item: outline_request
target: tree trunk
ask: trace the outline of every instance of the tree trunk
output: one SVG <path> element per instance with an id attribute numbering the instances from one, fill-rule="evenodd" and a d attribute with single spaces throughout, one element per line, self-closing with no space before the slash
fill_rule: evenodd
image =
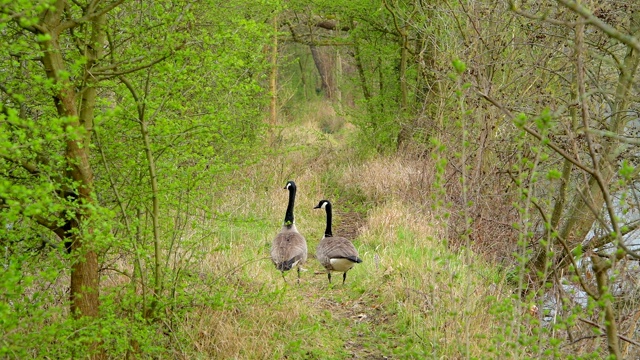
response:
<path id="1" fill-rule="evenodd" d="M 362 90 L 363 96 L 369 109 L 370 113 L 373 113 L 373 109 L 371 109 L 370 101 L 372 97 L 367 81 L 361 54 L 360 49 L 359 42 L 357 36 L 354 36 L 354 54 L 355 64 L 360 82 L 360 85 Z"/>
<path id="2" fill-rule="evenodd" d="M 62 15 L 66 5 L 66 1 L 57 1 L 54 6 L 45 13 L 41 26 L 51 38 L 41 43 L 43 54 L 42 60 L 47 77 L 57 85 L 53 98 L 59 116 L 71 119 L 67 126 L 73 129 L 77 129 L 79 134 L 84 134 L 85 137 L 71 137 L 67 140 L 65 154 L 67 161 L 66 183 L 59 185 L 77 184 L 77 205 L 75 217 L 69 223 L 71 229 L 67 233 L 71 241 L 72 262 L 70 288 L 70 310 L 74 317 L 90 316 L 96 318 L 99 314 L 99 270 L 97 253 L 86 237 L 93 232 L 90 220 L 92 212 L 94 176 L 89 161 L 89 150 L 90 132 L 80 132 L 81 128 L 92 129 L 93 108 L 95 104 L 95 91 L 91 85 L 82 100 L 80 115 L 77 109 L 79 99 L 74 86 L 66 77 L 59 75 L 66 70 L 62 49 L 59 42 L 60 31 L 63 21 Z M 87 68 L 91 66 L 96 59 L 101 48 L 102 19 L 93 23 L 93 44 L 89 44 L 87 55 Z M 105 355 L 98 351 L 94 353 L 94 358 L 101 358 Z M 97 350 L 99 343 L 89 344 L 93 350 Z M 92 78 L 87 74 L 87 80 Z"/>
<path id="3" fill-rule="evenodd" d="M 326 98 L 332 100 L 335 98 L 335 93 L 336 87 L 332 69 L 333 69 L 333 62 L 331 56 L 324 51 L 313 45 L 310 45 L 310 50 L 315 64 L 320 76 L 321 81 L 321 85 L 320 90 L 324 93 Z"/>
<path id="4" fill-rule="evenodd" d="M 399 114 L 401 122 L 401 127 L 397 137 L 397 147 L 400 148 L 408 142 L 413 136 L 413 129 L 414 125 L 412 120 L 407 119 L 408 115 L 407 113 L 408 107 L 408 88 L 406 74 L 407 70 L 408 54 L 408 40 L 406 32 L 401 32 L 400 47 L 399 81 L 400 93 L 400 105 Z"/>
<path id="5" fill-rule="evenodd" d="M 159 191 L 157 177 L 157 169 L 155 163 L 155 155 L 153 154 L 150 134 L 148 120 L 145 116 L 145 105 L 142 103 L 138 104 L 140 128 L 143 140 L 145 152 L 148 164 L 148 169 L 150 178 L 152 205 L 152 212 L 151 212 L 153 231 L 154 245 L 154 292 L 153 300 L 149 307 L 145 316 L 149 319 L 155 319 L 156 313 L 158 303 L 158 299 L 163 290 L 163 275 L 161 267 L 160 235 L 159 216 Z"/>
<path id="6" fill-rule="evenodd" d="M 609 353 L 616 359 L 622 359 L 618 337 L 618 332 L 615 313 L 611 299 L 609 275 L 606 272 L 611 269 L 611 259 L 602 259 L 598 256 L 595 255 L 591 257 L 592 263 L 592 268 L 595 274 L 596 280 L 598 286 L 599 302 L 601 307 L 604 308 L 605 318 L 605 326 Z"/>

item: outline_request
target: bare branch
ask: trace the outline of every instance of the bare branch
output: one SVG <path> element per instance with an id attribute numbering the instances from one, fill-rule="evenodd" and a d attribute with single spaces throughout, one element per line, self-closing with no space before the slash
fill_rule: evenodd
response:
<path id="1" fill-rule="evenodd" d="M 549 17 L 549 11 L 545 12 L 541 15 L 535 15 L 524 11 L 518 8 L 517 4 L 513 0 L 509 0 L 510 10 L 519 15 L 531 20 L 540 21 L 546 22 L 551 24 L 570 27 L 574 27 L 577 23 L 560 20 L 555 19 Z"/>
<path id="2" fill-rule="evenodd" d="M 600 237 L 596 239 L 590 241 L 585 248 L 585 250 L 589 250 L 601 247 L 615 240 L 615 235 L 611 233 Z M 639 220 L 627 225 L 623 225 L 622 230 L 622 237 L 640 228 L 640 220 Z"/>
<path id="3" fill-rule="evenodd" d="M 583 322 L 598 328 L 599 329 L 604 332 L 606 330 L 602 326 L 592 321 L 583 318 L 579 318 L 579 320 Z M 640 343 L 637 342 L 623 335 L 618 335 L 618 338 L 633 345 L 640 347 Z"/>
<path id="4" fill-rule="evenodd" d="M 114 71 L 124 63 L 128 63 L 137 62 L 144 59 L 146 57 L 139 57 L 120 63 L 111 65 L 96 69 L 91 71 L 91 75 L 98 77 L 102 77 L 104 79 L 108 79 L 117 77 L 128 74 L 151 67 L 163 61 L 168 58 L 172 54 L 170 53 L 152 61 L 148 63 L 133 68 L 127 69 L 120 71 Z M 107 71 L 109 70 L 115 70 L 113 71 Z"/>
<path id="5" fill-rule="evenodd" d="M 613 229 L 606 229 L 610 233 L 604 237 L 609 241 L 601 245 L 603 245 L 618 240 L 618 246 L 622 248 L 628 255 L 635 259 L 640 260 L 640 255 L 629 248 L 623 243 L 622 238 L 623 235 L 628 233 L 631 231 L 622 231 L 613 214 L 614 212 L 613 205 L 609 203 L 605 202 L 612 222 Z M 592 202 L 588 200 L 586 195 L 579 190 L 578 193 L 581 197 L 582 202 L 587 206 L 594 216 L 595 218 L 605 229 L 607 226 L 606 222 L 599 216 L 599 211 L 594 206 Z M 621 259 L 625 253 L 617 254 L 617 259 Z M 594 249 L 600 246 L 593 246 L 589 249 Z M 600 180 L 596 180 L 600 185 Z M 608 188 L 607 193 L 602 195 L 608 195 Z M 599 173 L 597 173 L 599 178 Z"/>
<path id="6" fill-rule="evenodd" d="M 558 3 L 571 10 L 583 18 L 588 21 L 588 23 L 598 28 L 610 37 L 615 39 L 639 52 L 640 52 L 640 41 L 634 37 L 623 33 L 617 30 L 612 26 L 599 19 L 586 8 L 574 1 L 566 0 L 557 0 Z"/>
<path id="7" fill-rule="evenodd" d="M 141 106 L 141 102 L 136 90 L 135 89 L 131 83 L 124 75 L 119 75 L 118 78 L 127 88 L 128 89 L 136 104 L 137 114 L 138 112 L 138 118 L 136 118 L 137 121 L 141 121 L 143 114 L 142 115 L 143 110 Z"/>
<path id="8" fill-rule="evenodd" d="M 321 20 L 317 22 L 316 22 L 315 26 L 321 28 L 329 30 L 333 30 L 350 31 L 351 27 L 347 25 L 344 25 L 340 27 L 338 27 L 338 22 L 334 20 Z"/>
<path id="9" fill-rule="evenodd" d="M 546 141 L 544 144 L 566 159 L 587 173 L 593 176 L 594 170 L 589 168 L 573 157 L 568 153 L 552 142 L 550 141 Z M 484 98 L 499 109 L 506 115 L 511 118 L 515 118 L 513 114 L 507 109 L 494 99 L 487 94 L 478 91 L 479 95 Z M 542 137 L 538 132 L 526 126 L 521 126 L 525 131 L 540 141 L 544 140 L 549 140 Z"/>
<path id="10" fill-rule="evenodd" d="M 594 299 L 598 300 L 599 298 L 594 290 L 589 287 L 584 281 L 579 271 L 579 268 L 569 247 L 566 242 L 561 236 L 557 235 L 555 238 L 560 242 L 573 266 L 577 276 L 579 280 L 580 285 L 585 292 Z M 532 201 L 533 204 L 537 209 L 543 219 L 544 222 L 550 226 L 552 226 L 544 211 L 541 207 L 536 201 Z M 550 231 L 557 233 L 552 227 Z"/>
<path id="11" fill-rule="evenodd" d="M 16 159 L 12 158 L 5 154 L 1 154 L 0 157 L 4 159 L 21 167 L 33 175 L 38 175 L 40 172 L 39 168 L 36 165 L 29 162 L 23 159 Z"/>
<path id="12" fill-rule="evenodd" d="M 62 23 L 53 30 L 59 33 L 65 30 L 72 28 L 90 21 L 100 16 L 104 15 L 118 6 L 122 4 L 125 0 L 118 0 L 108 5 L 103 8 L 96 11 L 90 11 L 85 15 L 77 19 L 73 19 L 66 21 Z M 93 3 L 88 7 L 91 9 L 95 3 Z"/>
<path id="13" fill-rule="evenodd" d="M 590 129 L 586 129 L 586 132 L 589 133 L 602 136 L 607 137 L 632 145 L 640 145 L 640 138 L 634 137 L 623 136 L 615 133 L 611 131 L 607 131 L 589 128 Z"/>

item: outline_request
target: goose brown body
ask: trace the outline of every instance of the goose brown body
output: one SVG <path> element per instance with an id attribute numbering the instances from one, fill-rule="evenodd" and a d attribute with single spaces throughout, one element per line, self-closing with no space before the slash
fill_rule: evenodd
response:
<path id="1" fill-rule="evenodd" d="M 298 231 L 294 223 L 294 217 L 293 212 L 297 187 L 293 181 L 288 181 L 285 187 L 289 192 L 289 200 L 285 216 L 284 223 L 280 231 L 273 240 L 271 251 L 270 253 L 272 262 L 281 273 L 284 279 L 284 272 L 297 267 L 298 277 L 298 283 L 300 279 L 300 267 L 307 261 L 307 246 L 305 238 Z"/>
<path id="2" fill-rule="evenodd" d="M 327 271 L 329 281 L 331 284 L 331 271 L 343 272 L 343 285 L 346 280 L 347 271 L 353 268 L 358 263 L 362 263 L 357 250 L 351 241 L 343 237 L 333 236 L 332 231 L 332 212 L 331 203 L 327 200 L 321 200 L 315 209 L 324 208 L 327 214 L 327 223 L 324 236 L 317 247 L 316 252 L 316 257 L 321 264 Z"/>
<path id="3" fill-rule="evenodd" d="M 285 225 L 274 239 L 271 251 L 271 258 L 277 269 L 281 271 L 287 271 L 298 265 L 302 265 L 307 260 L 307 246 L 305 238 L 299 233 L 294 224 L 289 227 Z"/>

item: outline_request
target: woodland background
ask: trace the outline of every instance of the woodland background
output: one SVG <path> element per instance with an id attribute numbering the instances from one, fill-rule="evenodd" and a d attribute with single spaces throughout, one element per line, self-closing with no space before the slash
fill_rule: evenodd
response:
<path id="1" fill-rule="evenodd" d="M 640 353 L 638 285 L 638 172 L 640 5 L 637 1 L 399 1 L 280 1 L 0 0 L 0 304 L 0 356 L 4 358 L 370 358 L 637 358 Z M 324 229 L 324 214 L 311 209 L 321 198 L 331 199 L 336 210 L 334 232 L 352 239 L 364 261 L 350 272 L 346 285 L 330 286 L 312 257 L 300 285 L 284 281 L 268 259 L 269 247 L 284 218 L 287 179 L 297 182 L 296 223 L 313 251 Z"/>

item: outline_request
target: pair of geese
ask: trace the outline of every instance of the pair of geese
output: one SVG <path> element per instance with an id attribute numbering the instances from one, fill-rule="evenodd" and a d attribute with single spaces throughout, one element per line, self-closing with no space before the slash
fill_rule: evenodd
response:
<path id="1" fill-rule="evenodd" d="M 296 193 L 296 184 L 292 181 L 288 181 L 285 187 L 289 192 L 289 199 L 283 226 L 273 241 L 271 252 L 271 258 L 277 269 L 281 271 L 284 279 L 284 272 L 297 266 L 298 278 L 298 284 L 300 280 L 300 267 L 307 260 L 307 246 L 305 238 L 299 233 L 295 226 L 293 213 Z M 354 245 L 347 238 L 333 236 L 331 227 L 332 223 L 332 212 L 331 203 L 327 200 L 322 200 L 313 209 L 325 209 L 327 218 L 325 233 L 316 250 L 316 258 L 327 271 L 329 283 L 331 283 L 331 271 L 343 272 L 343 284 L 345 283 L 347 272 L 357 263 L 362 262 Z"/>

